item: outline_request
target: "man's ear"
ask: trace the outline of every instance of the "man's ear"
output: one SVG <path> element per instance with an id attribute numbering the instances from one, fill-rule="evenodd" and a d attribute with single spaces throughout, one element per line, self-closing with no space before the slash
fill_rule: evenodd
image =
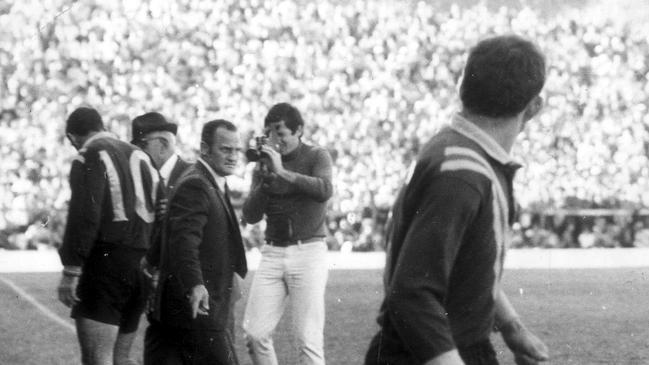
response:
<path id="1" fill-rule="evenodd" d="M 303 127 L 301 124 L 296 130 L 294 134 L 299 135 L 297 136 L 302 137 L 303 133 Z"/>
<path id="2" fill-rule="evenodd" d="M 524 112 L 523 119 L 525 122 L 528 121 L 538 114 L 541 110 L 543 106 L 544 102 L 543 98 L 539 95 L 536 96 L 536 97 L 529 102 Z"/>
<path id="3" fill-rule="evenodd" d="M 201 141 L 200 144 L 200 152 L 201 156 L 203 156 L 209 154 L 210 150 L 209 146 L 203 141 Z"/>

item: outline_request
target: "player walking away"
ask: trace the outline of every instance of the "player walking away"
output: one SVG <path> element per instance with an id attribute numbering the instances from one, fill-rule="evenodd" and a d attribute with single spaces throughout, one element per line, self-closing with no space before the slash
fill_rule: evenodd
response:
<path id="1" fill-rule="evenodd" d="M 412 177 L 400 194 L 394 206 L 394 225 L 389 244 L 385 272 L 385 296 L 378 319 L 381 329 L 372 341 L 364 364 L 403 365 L 495 365 L 499 363 L 489 338 L 494 327 L 500 330 L 505 342 L 514 354 L 517 364 L 536 364 L 548 359 L 547 347 L 524 326 L 501 288 L 502 267 L 515 207 L 512 188 L 513 175 L 520 166 L 511 159 L 510 152 L 517 136 L 527 122 L 538 113 L 543 103 L 539 94 L 545 82 L 545 58 L 533 43 L 514 35 L 490 38 L 479 43 L 470 51 L 460 88 L 462 110 L 454 116 L 449 126 L 442 130 L 423 147 Z"/>
<path id="2" fill-rule="evenodd" d="M 155 214 L 154 207 L 158 176 L 147 155 L 133 145 L 120 141 L 104 130 L 102 119 L 96 110 L 83 107 L 72 112 L 66 123 L 66 136 L 79 153 L 72 163 L 70 175 L 71 195 L 67 223 L 62 246 L 59 252 L 64 267 L 63 274 L 58 290 L 59 299 L 67 306 L 72 307 L 71 317 L 75 318 L 83 365 L 94 365 L 132 364 L 129 355 L 146 299 L 143 276 L 138 265 L 148 247 Z"/>

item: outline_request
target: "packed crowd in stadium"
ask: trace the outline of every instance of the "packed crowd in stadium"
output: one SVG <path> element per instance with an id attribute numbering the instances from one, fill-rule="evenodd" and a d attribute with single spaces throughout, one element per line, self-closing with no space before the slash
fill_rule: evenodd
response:
<path id="1" fill-rule="evenodd" d="M 67 177 L 74 151 L 63 135 L 64 118 L 77 106 L 89 104 L 100 111 L 110 131 L 128 141 L 131 118 L 148 111 L 159 111 L 179 125 L 179 142 L 185 157 L 194 158 L 202 123 L 220 117 L 236 122 L 247 141 L 259 133 L 265 113 L 272 104 L 287 100 L 302 109 L 309 138 L 330 150 L 334 160 L 334 195 L 330 209 L 331 248 L 337 249 L 346 243 L 358 250 L 380 249 L 387 213 L 416 156 L 419 146 L 434 134 L 457 108 L 456 87 L 468 44 L 495 33 L 516 32 L 536 40 L 547 55 L 549 65 L 543 113 L 528 126 L 514 154 L 525 166 L 516 177 L 516 194 L 523 213 L 516 227 L 519 233 L 516 246 L 575 247 L 649 245 L 649 222 L 641 212 L 649 206 L 649 99 L 649 27 L 568 14 L 546 18 L 529 9 L 489 9 L 483 6 L 439 11 L 432 2 L 382 2 L 362 0 L 347 2 L 283 1 L 277 4 L 254 0 L 212 2 L 204 0 L 145 2 L 51 2 L 28 1 L 0 4 L 0 89 L 0 247 L 34 246 L 37 241 L 58 243 L 69 196 Z M 634 215 L 592 217 L 587 220 L 547 213 L 570 208 L 624 209 Z M 243 197 L 249 186 L 250 166 L 243 163 L 231 186 Z M 246 235 L 253 246 L 259 239 L 259 227 L 248 227 Z"/>

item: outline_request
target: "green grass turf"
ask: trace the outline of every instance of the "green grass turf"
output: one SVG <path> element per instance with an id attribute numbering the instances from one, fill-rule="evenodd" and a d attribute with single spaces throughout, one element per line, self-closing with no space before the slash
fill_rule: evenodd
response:
<path id="1" fill-rule="evenodd" d="M 512 301 L 530 328 L 546 341 L 551 350 L 552 358 L 551 364 L 639 364 L 649 364 L 649 296 L 649 269 L 555 270 L 510 270 L 505 273 L 504 283 Z M 360 271 L 342 271 L 331 271 L 327 292 L 326 354 L 329 365 L 360 364 L 370 339 L 377 329 L 375 322 L 376 313 L 382 297 L 381 272 L 376 270 Z M 0 282 L 0 304 L 4 310 L 0 312 L 0 364 L 78 364 L 78 346 L 73 332 L 43 316 L 4 284 Z M 53 311 L 66 318 L 69 311 L 54 298 L 59 275 L 53 274 L 0 274 L 11 280 Z M 276 343 L 280 364 L 296 364 L 296 356 L 290 349 L 289 318 L 285 317 L 277 328 Z M 502 365 L 512 365 L 511 355 L 498 337 L 493 336 Z M 237 348 L 242 365 L 250 364 L 243 341 L 240 325 L 237 329 Z M 141 359 L 143 329 L 146 324 L 144 319 L 134 347 L 134 354 Z M 242 317 L 244 302 L 240 301 L 236 313 L 238 322 Z M 250 276 L 245 283 L 250 284 Z"/>

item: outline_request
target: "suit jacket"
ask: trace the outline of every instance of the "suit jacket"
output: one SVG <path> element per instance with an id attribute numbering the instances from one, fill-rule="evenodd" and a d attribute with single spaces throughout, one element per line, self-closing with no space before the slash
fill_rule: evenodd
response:
<path id="1" fill-rule="evenodd" d="M 153 317 L 168 326 L 192 329 L 226 330 L 230 315 L 230 300 L 234 272 L 244 277 L 247 271 L 245 253 L 237 219 L 228 201 L 205 166 L 200 163 L 196 163 L 184 172 L 171 194 L 165 228 L 166 238 L 163 242 L 160 269 L 160 282 L 157 288 Z M 209 294 L 209 314 L 192 320 L 187 295 L 195 285 L 205 285 Z"/>
<path id="2" fill-rule="evenodd" d="M 170 174 L 169 179 L 166 185 L 166 192 L 168 197 L 169 192 L 173 190 L 182 174 L 186 169 L 192 165 L 192 163 L 186 161 L 179 157 L 176 162 Z"/>
<path id="3" fill-rule="evenodd" d="M 161 199 L 168 198 L 171 192 L 172 192 L 183 172 L 189 168 L 192 164 L 179 157 L 176 162 L 169 176 L 169 180 L 166 182 L 166 186 L 162 183 L 162 179 L 160 179 L 160 183 L 157 194 L 157 199 Z M 161 253 L 161 243 L 164 239 L 164 219 L 160 220 L 156 220 L 153 229 L 150 248 L 147 252 L 146 256 L 148 263 L 155 267 L 158 267 Z"/>

